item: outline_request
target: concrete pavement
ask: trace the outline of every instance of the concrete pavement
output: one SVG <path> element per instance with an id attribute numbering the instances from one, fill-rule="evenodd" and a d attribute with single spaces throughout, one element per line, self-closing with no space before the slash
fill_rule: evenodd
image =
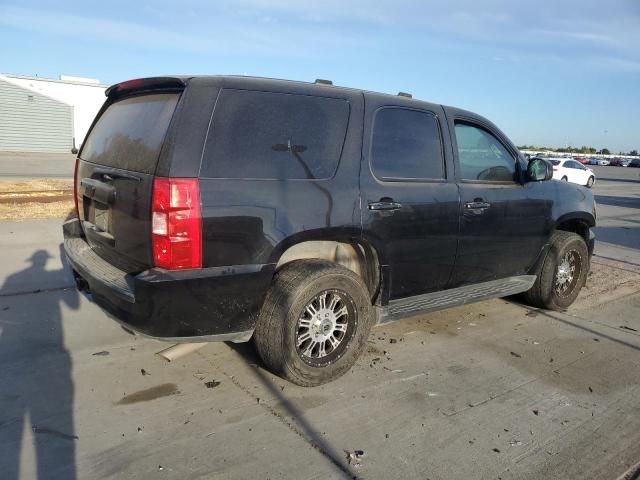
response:
<path id="1" fill-rule="evenodd" d="M 352 371 L 334 383 L 313 389 L 298 388 L 265 371 L 250 345 L 212 344 L 190 356 L 169 364 L 153 354 L 166 345 L 128 335 L 70 285 L 72 280 L 59 258 L 59 221 L 0 223 L 0 469 L 3 478 L 226 478 L 355 478 L 617 478 L 640 460 L 640 189 L 635 183 L 614 180 L 597 182 L 599 238 L 589 283 L 574 306 L 565 313 L 541 311 L 521 305 L 515 299 L 495 300 L 401 321 L 373 330 L 367 351 Z M 364 456 L 349 463 L 346 452 L 364 450 Z"/>

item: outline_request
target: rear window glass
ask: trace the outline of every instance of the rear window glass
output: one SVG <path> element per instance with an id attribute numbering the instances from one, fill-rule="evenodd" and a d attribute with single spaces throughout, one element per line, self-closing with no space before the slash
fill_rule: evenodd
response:
<path id="1" fill-rule="evenodd" d="M 325 179 L 333 176 L 337 168 L 344 142 L 349 115 L 349 105 L 346 100 L 303 95 L 237 90 L 223 90 L 216 106 L 210 131 L 207 140 L 201 176 L 212 178 L 279 179 Z"/>
<path id="2" fill-rule="evenodd" d="M 144 173 L 154 173 L 160 150 L 179 97 L 176 93 L 162 93 L 131 97 L 116 102 L 108 107 L 95 124 L 81 151 L 81 158 L 87 161 L 111 167 Z"/>
<path id="3" fill-rule="evenodd" d="M 437 117 L 430 113 L 398 108 L 385 108 L 378 111 L 375 117 L 371 150 L 371 165 L 374 175 L 381 179 L 442 179 L 445 175 L 441 139 Z"/>

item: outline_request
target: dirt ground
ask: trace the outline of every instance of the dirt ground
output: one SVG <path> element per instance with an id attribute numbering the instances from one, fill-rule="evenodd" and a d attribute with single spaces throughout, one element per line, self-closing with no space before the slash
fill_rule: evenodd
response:
<path id="1" fill-rule="evenodd" d="M 36 179 L 25 181 L 0 181 L 0 221 L 19 221 L 23 220 L 57 218 L 63 219 L 73 212 L 74 207 L 73 196 L 73 181 L 66 179 Z"/>

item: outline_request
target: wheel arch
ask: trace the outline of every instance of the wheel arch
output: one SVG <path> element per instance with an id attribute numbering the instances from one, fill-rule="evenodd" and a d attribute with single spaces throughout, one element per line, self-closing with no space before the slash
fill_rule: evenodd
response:
<path id="1" fill-rule="evenodd" d="M 555 230 L 566 231 L 576 233 L 582 237 L 588 245 L 589 241 L 589 229 L 595 225 L 595 220 L 593 216 L 585 212 L 576 212 L 564 215 L 557 220 Z"/>
<path id="2" fill-rule="evenodd" d="M 364 282 L 368 289 L 372 302 L 374 302 L 379 293 L 381 282 L 381 276 L 379 256 L 375 248 L 364 240 L 351 238 L 342 239 L 306 239 L 287 246 L 274 262 L 276 272 L 288 263 L 299 260 L 321 259 L 341 265 L 357 274 Z"/>

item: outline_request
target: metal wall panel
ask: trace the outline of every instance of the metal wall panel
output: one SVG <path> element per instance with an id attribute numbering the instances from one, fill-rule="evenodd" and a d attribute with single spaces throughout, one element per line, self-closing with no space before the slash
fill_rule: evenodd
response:
<path id="1" fill-rule="evenodd" d="M 73 107 L 33 91 L 18 86 L 0 79 L 0 151 L 70 153 L 73 146 Z"/>

